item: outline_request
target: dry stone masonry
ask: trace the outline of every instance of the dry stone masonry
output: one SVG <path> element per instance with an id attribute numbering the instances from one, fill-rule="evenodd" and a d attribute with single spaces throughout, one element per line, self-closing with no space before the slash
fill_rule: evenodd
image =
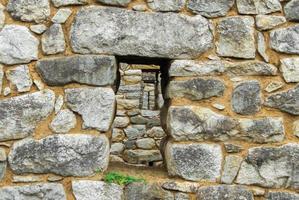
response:
<path id="1" fill-rule="evenodd" d="M 0 200 L 206 200 L 299 200 L 299 0 L 0 0 Z M 108 183 L 104 176 L 111 170 L 146 179 L 144 181 L 127 184 Z"/>

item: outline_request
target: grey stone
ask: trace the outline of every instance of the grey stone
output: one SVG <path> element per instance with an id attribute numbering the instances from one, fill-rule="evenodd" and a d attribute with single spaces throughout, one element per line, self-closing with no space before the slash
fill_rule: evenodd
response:
<path id="1" fill-rule="evenodd" d="M 136 11 L 146 11 L 147 10 L 147 6 L 144 4 L 135 4 L 137 5 L 133 5 L 132 9 Z"/>
<path id="2" fill-rule="evenodd" d="M 299 25 L 293 25 L 295 26 L 291 26 L 284 28 L 277 29 L 270 32 L 270 47 L 275 50 L 282 53 L 295 54 L 299 54 Z"/>
<path id="3" fill-rule="evenodd" d="M 125 137 L 124 131 L 121 129 L 113 128 L 112 133 L 112 142 L 119 142 L 123 141 L 123 140 Z"/>
<path id="4" fill-rule="evenodd" d="M 277 69 L 274 65 L 270 64 L 260 61 L 247 61 L 243 62 L 240 62 L 232 63 L 228 65 L 226 65 L 226 67 L 225 71 L 231 76 L 273 76 L 277 74 Z"/>
<path id="5" fill-rule="evenodd" d="M 193 58 L 205 52 L 212 47 L 213 36 L 210 29 L 210 22 L 206 19 L 199 15 L 191 17 L 186 15 L 180 15 L 173 13 L 150 13 L 129 11 L 125 9 L 113 8 L 106 8 L 94 6 L 83 8 L 79 11 L 71 28 L 71 45 L 75 53 L 102 53 L 120 55 L 130 55 L 150 57 L 177 58 Z M 87 29 L 93 31 L 84 31 Z"/>
<path id="6" fill-rule="evenodd" d="M 72 190 L 74 195 L 77 200 L 123 200 L 123 191 L 122 187 L 116 184 L 112 183 L 106 183 L 102 181 L 82 180 L 78 180 L 76 181 L 72 181 Z"/>
<path id="7" fill-rule="evenodd" d="M 126 150 L 124 153 L 124 160 L 129 163 L 136 164 L 143 164 L 156 161 L 160 161 L 162 160 L 162 156 L 159 150 L 141 150 L 137 149 L 139 150 Z"/>
<path id="8" fill-rule="evenodd" d="M 266 200 L 299 200 L 299 194 L 295 193 L 287 192 L 268 192 L 268 194 L 266 196 Z"/>
<path id="9" fill-rule="evenodd" d="M 141 149 L 152 149 L 156 146 L 155 141 L 154 139 L 150 138 L 142 138 L 137 140 L 136 141 L 136 146 Z"/>
<path id="10" fill-rule="evenodd" d="M 288 188 L 299 189 L 299 165 L 298 161 L 299 153 L 299 145 L 296 143 L 290 143 L 285 145 L 277 147 L 257 147 L 249 149 L 248 154 L 246 158 L 242 163 L 236 181 L 238 184 L 255 185 L 272 188 Z"/>
<path id="11" fill-rule="evenodd" d="M 0 35 L 0 63 L 6 64 L 9 65 L 17 64 L 28 63 L 33 60 L 37 60 L 38 58 L 38 52 L 39 40 L 33 36 L 30 32 L 27 27 L 18 25 L 7 25 L 1 30 Z"/>
<path id="12" fill-rule="evenodd" d="M 11 89 L 9 87 L 5 87 L 3 93 L 4 96 L 7 96 L 11 94 Z"/>
<path id="13" fill-rule="evenodd" d="M 264 33 L 258 32 L 257 37 L 257 48 L 258 52 L 264 60 L 264 61 L 269 62 L 269 57 L 266 52 L 266 43 L 265 38 L 263 34 Z"/>
<path id="14" fill-rule="evenodd" d="M 266 86 L 265 91 L 269 93 L 273 92 L 281 88 L 285 85 L 283 82 L 277 81 L 272 81 Z"/>
<path id="15" fill-rule="evenodd" d="M 97 2 L 103 3 L 109 5 L 121 6 L 125 7 L 129 5 L 128 4 L 132 1 L 130 0 L 97 0 Z"/>
<path id="16" fill-rule="evenodd" d="M 127 140 L 124 142 L 125 148 L 126 149 L 136 149 L 136 140 Z"/>
<path id="17" fill-rule="evenodd" d="M 241 163 L 243 160 L 244 159 L 240 156 L 234 155 L 229 155 L 225 157 L 225 162 L 221 178 L 221 182 L 227 184 L 232 184 L 235 178 L 236 177 L 240 167 Z"/>
<path id="18" fill-rule="evenodd" d="M 35 33 L 37 34 L 41 34 L 45 32 L 47 30 L 47 26 L 43 24 L 38 24 L 34 25 L 30 25 L 30 30 Z"/>
<path id="19" fill-rule="evenodd" d="M 72 13 L 72 10 L 67 8 L 63 8 L 59 9 L 52 19 L 50 20 L 54 23 L 62 24 L 65 23 Z"/>
<path id="20" fill-rule="evenodd" d="M 158 139 L 156 138 L 162 138 L 166 136 L 166 134 L 162 128 L 163 127 L 152 127 L 151 129 L 147 130 L 147 131 L 146 135 L 152 138 Z"/>
<path id="21" fill-rule="evenodd" d="M 266 118 L 254 119 L 241 119 L 239 120 L 242 133 L 240 137 L 247 141 L 255 142 L 258 143 L 279 142 L 283 141 L 285 134 L 283 122 L 283 118 L 279 117 L 264 117 Z"/>
<path id="22" fill-rule="evenodd" d="M 225 16 L 228 12 L 233 6 L 234 4 L 234 0 L 208 0 L 210 1 L 204 0 L 189 0 L 187 6 L 191 11 L 197 14 L 199 14 L 206 17 L 211 18 Z"/>
<path id="23" fill-rule="evenodd" d="M 42 59 L 37 62 L 37 70 L 47 84 L 51 86 L 58 86 L 68 84 L 73 82 L 98 86 L 114 85 L 116 81 L 117 70 L 117 66 L 115 58 L 111 56 L 93 55 L 74 55 L 76 56 L 62 57 L 50 58 L 46 59 Z"/>
<path id="24" fill-rule="evenodd" d="M 39 184 L 30 185 L 18 186 L 11 186 L 1 187 L 0 190 L 1 199 L 4 200 L 20 199 L 25 200 L 53 200 L 51 199 L 60 200 L 67 200 L 67 198 L 62 184 L 54 183 L 41 183 Z"/>
<path id="25" fill-rule="evenodd" d="M 196 106 L 171 106 L 168 111 L 167 124 L 168 130 L 171 137 L 176 141 L 186 141 L 190 140 L 203 141 L 209 139 L 217 141 L 223 141 L 228 139 L 231 135 L 235 135 L 237 131 L 238 122 L 230 117 L 219 114 L 214 112 L 207 108 Z"/>
<path id="26" fill-rule="evenodd" d="M 211 181 L 215 181 L 220 177 L 222 161 L 222 153 L 220 145 L 212 144 L 197 143 L 187 144 L 183 144 L 168 142 L 166 146 L 165 153 L 165 159 L 169 176 L 178 176 L 184 179 L 194 181 L 200 181 L 204 180 Z"/>
<path id="27" fill-rule="evenodd" d="M 47 20 L 50 15 L 50 5 L 48 0 L 9 0 L 8 4 L 7 5 L 7 10 L 11 15 L 13 18 L 21 20 L 27 22 L 31 22 L 33 21 L 38 23 Z"/>
<path id="28" fill-rule="evenodd" d="M 75 112 L 79 113 L 83 119 L 83 123 L 82 125 L 84 129 L 94 128 L 98 130 L 103 132 L 108 131 L 113 121 L 115 110 L 116 105 L 115 104 L 115 96 L 114 91 L 110 88 L 102 88 L 96 87 L 98 88 L 81 88 L 65 89 L 65 96 L 66 102 L 68 107 Z"/>
<path id="29" fill-rule="evenodd" d="M 15 176 L 14 174 L 12 181 L 14 183 L 29 183 L 38 182 L 42 182 L 43 180 L 43 179 L 37 176 Z"/>
<path id="30" fill-rule="evenodd" d="M 2 91 L 4 76 L 3 65 L 0 64 L 0 94 L 1 96 Z"/>
<path id="31" fill-rule="evenodd" d="M 115 128 L 124 128 L 128 126 L 130 122 L 130 119 L 127 117 L 117 117 L 114 119 L 113 126 Z"/>
<path id="32" fill-rule="evenodd" d="M 296 86 L 286 91 L 276 93 L 266 98 L 264 105 L 268 106 L 269 107 L 275 108 L 293 115 L 299 115 L 299 85 Z"/>
<path id="33" fill-rule="evenodd" d="M 0 102 L 0 141 L 24 138 L 30 135 L 34 132 L 36 126 L 43 120 L 50 115 L 54 108 L 54 104 L 55 98 L 54 92 L 50 90 L 45 90 L 33 93 L 2 100 Z"/>
<path id="34" fill-rule="evenodd" d="M 281 59 L 281 63 L 280 70 L 281 71 L 285 81 L 288 83 L 293 82 L 299 82 L 299 57 L 297 58 L 287 58 Z"/>
<path id="35" fill-rule="evenodd" d="M 242 58 L 251 59 L 255 58 L 255 54 L 256 50 L 255 46 L 254 29 L 254 18 L 247 16 L 235 16 L 233 17 L 228 17 L 221 19 L 217 27 L 217 33 L 219 34 L 219 38 L 216 44 L 217 49 L 217 53 L 219 56 L 228 57 Z"/>
<path id="36" fill-rule="evenodd" d="M 244 148 L 240 145 L 235 144 L 231 143 L 224 143 L 224 146 L 227 153 L 238 153 L 242 151 L 243 149 Z"/>
<path id="37" fill-rule="evenodd" d="M 75 134 L 73 135 L 54 135 L 46 137 L 40 140 L 26 139 L 16 142 L 14 144 L 9 154 L 8 158 L 10 166 L 13 172 L 17 174 L 30 173 L 52 173 L 64 176 L 86 176 L 93 175 L 97 169 L 101 169 L 101 171 L 105 171 L 107 169 L 109 158 L 109 141 L 105 135 L 95 136 L 79 134 Z"/>
<path id="38" fill-rule="evenodd" d="M 47 180 L 50 182 L 55 182 L 63 180 L 63 177 L 55 175 L 52 175 L 48 176 Z"/>
<path id="39" fill-rule="evenodd" d="M 207 186 L 201 187 L 198 191 L 197 196 L 197 200 L 254 200 L 254 198 L 252 192 L 245 187 L 244 186 L 224 185 L 219 185 L 215 186 Z"/>
<path id="40" fill-rule="evenodd" d="M 285 23 L 286 22 L 286 18 L 284 16 L 266 15 L 257 15 L 256 18 L 256 25 L 258 29 L 263 31 L 270 30 L 276 27 Z"/>
<path id="41" fill-rule="evenodd" d="M 51 130 L 55 132 L 56 133 L 66 133 L 70 131 L 70 130 L 76 126 L 76 117 L 73 112 L 67 109 L 63 109 L 65 110 L 60 110 L 52 121 L 49 126 Z"/>
<path id="42" fill-rule="evenodd" d="M 245 81 L 238 84 L 234 87 L 231 100 L 232 107 L 233 111 L 239 114 L 245 115 L 249 115 L 254 114 L 260 111 L 262 102 L 260 85 L 258 81 L 252 80 L 254 81 Z"/>
<path id="43" fill-rule="evenodd" d="M 62 28 L 63 27 L 59 24 L 54 24 L 51 26 L 43 33 L 42 38 L 41 40 L 43 53 L 47 55 L 55 54 L 64 52 L 66 47 L 64 35 Z"/>
<path id="44" fill-rule="evenodd" d="M 128 139 L 132 140 L 130 139 L 135 139 L 143 137 L 146 133 L 146 126 L 144 125 L 130 125 L 132 126 L 128 126 L 125 130 L 124 128 L 125 133 L 128 138 Z"/>
<path id="45" fill-rule="evenodd" d="M 88 3 L 88 0 L 51 0 L 55 7 L 67 6 L 76 5 L 84 5 Z"/>
<path id="46" fill-rule="evenodd" d="M 132 183 L 125 187 L 124 193 L 125 195 L 125 200 L 152 200 L 157 199 L 170 200 L 174 200 L 174 198 L 173 194 L 169 191 L 165 190 L 160 186 L 156 183 L 147 184 L 143 183 Z"/>
<path id="47" fill-rule="evenodd" d="M 5 177 L 7 165 L 7 158 L 5 150 L 6 149 L 0 148 L 0 181 Z"/>
<path id="48" fill-rule="evenodd" d="M 165 12 L 172 11 L 179 11 L 183 8 L 185 4 L 185 0 L 147 0 L 147 3 L 150 8 L 151 9 L 155 11 Z"/>
<path id="49" fill-rule="evenodd" d="M 170 82 L 167 88 L 166 94 L 167 98 L 185 98 L 193 100 L 209 99 L 208 98 L 217 96 L 221 96 L 224 94 L 225 86 L 222 80 L 214 79 L 195 78 L 193 78 L 195 79 L 193 79 L 178 81 L 175 80 Z"/>
<path id="50" fill-rule="evenodd" d="M 125 145 L 121 143 L 113 143 L 111 146 L 110 153 L 114 155 L 119 155 L 124 151 L 125 147 Z"/>
<path id="51" fill-rule="evenodd" d="M 56 115 L 61 109 L 64 103 L 64 100 L 62 95 L 59 95 L 56 100 L 55 102 L 54 109 Z"/>
<path id="52" fill-rule="evenodd" d="M 293 125 L 293 134 L 299 138 L 299 120 L 298 120 L 294 122 Z"/>
<path id="53" fill-rule="evenodd" d="M 21 65 L 14 68 L 15 69 L 10 69 L 6 71 L 6 76 L 8 81 L 9 80 L 12 87 L 16 87 L 16 88 L 18 92 L 26 92 L 30 91 L 31 87 L 33 83 L 30 74 L 29 69 L 27 65 Z"/>
<path id="54" fill-rule="evenodd" d="M 167 181 L 162 184 L 162 188 L 166 189 L 167 190 L 177 191 L 187 193 L 196 193 L 196 192 L 201 185 L 197 183 L 188 181 L 180 181 L 171 180 Z"/>
<path id="55" fill-rule="evenodd" d="M 169 69 L 169 76 L 171 77 L 182 76 L 182 77 L 189 76 L 193 76 L 212 75 L 218 75 L 224 72 L 225 68 L 225 63 L 221 61 L 204 61 L 184 60 L 175 60 L 171 65 Z"/>
<path id="56" fill-rule="evenodd" d="M 237 0 L 236 2 L 239 14 L 267 14 L 279 11 L 281 11 L 281 5 L 279 1 L 280 0 Z"/>
<path id="57" fill-rule="evenodd" d="M 139 108 L 139 100 L 123 99 L 117 99 L 117 103 L 118 109 L 124 109 L 128 110 L 135 109 Z"/>
<path id="58" fill-rule="evenodd" d="M 175 200 L 190 200 L 190 198 L 189 194 L 183 193 L 175 193 Z"/>
<path id="59" fill-rule="evenodd" d="M 4 12 L 5 8 L 0 2 L 0 30 L 1 30 L 5 23 L 5 13 Z"/>
<path id="60" fill-rule="evenodd" d="M 35 86 L 36 86 L 38 90 L 43 90 L 45 87 L 42 81 L 35 79 L 34 78 L 33 82 Z"/>
<path id="61" fill-rule="evenodd" d="M 224 110 L 225 108 L 225 106 L 221 104 L 217 103 L 214 103 L 212 106 L 217 109 L 220 110 Z"/>
<path id="62" fill-rule="evenodd" d="M 299 0 L 292 0 L 286 4 L 284 8 L 284 12 L 286 16 L 286 18 L 290 21 L 299 21 Z"/>

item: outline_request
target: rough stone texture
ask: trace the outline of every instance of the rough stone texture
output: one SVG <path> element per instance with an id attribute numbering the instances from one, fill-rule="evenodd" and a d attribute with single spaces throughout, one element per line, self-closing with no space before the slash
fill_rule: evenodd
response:
<path id="1" fill-rule="evenodd" d="M 6 76 L 9 81 L 10 81 L 11 85 L 11 86 L 16 87 L 17 91 L 20 92 L 25 92 L 30 91 L 31 87 L 33 83 L 30 75 L 28 66 L 26 65 L 21 65 L 13 69 L 11 69 L 6 71 Z"/>
<path id="2" fill-rule="evenodd" d="M 106 136 L 102 135 L 97 137 L 95 136 L 79 134 L 73 135 L 59 135 L 49 136 L 40 140 L 26 139 L 14 143 L 9 155 L 9 164 L 14 173 L 18 174 L 29 173 L 53 173 L 64 176 L 86 176 L 94 174 L 95 171 L 99 169 L 103 171 L 107 169 L 109 158 L 109 142 Z"/>
<path id="3" fill-rule="evenodd" d="M 190 58 L 195 57 L 205 52 L 212 47 L 213 36 L 210 30 L 210 23 L 206 19 L 199 15 L 193 17 L 171 13 L 151 13 L 135 12 L 117 8 L 105 8 L 94 6 L 82 8 L 77 15 L 71 29 L 71 45 L 74 51 L 78 53 L 104 53 L 120 55 L 131 55 L 151 57 L 180 58 Z M 84 31 L 87 29 L 93 31 Z"/>
<path id="4" fill-rule="evenodd" d="M 270 47 L 275 50 L 279 52 L 291 54 L 299 54 L 299 25 L 293 25 L 295 26 L 290 26 L 286 28 L 277 29 L 270 32 Z"/>
<path id="5" fill-rule="evenodd" d="M 140 138 L 144 136 L 146 133 L 146 126 L 144 125 L 132 125 L 130 126 L 125 129 L 124 128 L 125 133 L 129 140 L 134 139 Z"/>
<path id="6" fill-rule="evenodd" d="M 284 16 L 266 15 L 257 15 L 256 18 L 256 25 L 258 29 L 264 31 L 272 29 L 276 27 L 285 23 L 286 21 L 285 17 Z"/>
<path id="7" fill-rule="evenodd" d="M 167 88 L 166 96 L 169 98 L 185 98 L 193 100 L 209 99 L 207 98 L 218 96 L 222 96 L 224 92 L 225 88 L 223 81 L 215 79 L 209 79 L 198 78 L 194 79 L 179 81 L 170 81 L 170 82 Z"/>
<path id="8" fill-rule="evenodd" d="M 257 75 L 264 76 L 273 76 L 277 74 L 277 69 L 274 65 L 259 61 L 245 61 L 243 62 L 238 62 L 227 65 L 225 71 L 231 76 L 259 76 Z"/>
<path id="9" fill-rule="evenodd" d="M 38 24 L 34 25 L 30 25 L 30 30 L 35 33 L 37 34 L 41 34 L 45 32 L 47 30 L 47 26 L 43 24 Z"/>
<path id="10" fill-rule="evenodd" d="M 50 125 L 49 124 L 50 129 L 56 133 L 66 133 L 70 131 L 71 129 L 75 127 L 76 123 L 76 117 L 73 112 L 67 109 L 63 109 L 65 110 L 60 110 L 52 121 Z"/>
<path id="11" fill-rule="evenodd" d="M 239 119 L 241 130 L 243 133 L 240 137 L 247 141 L 249 141 L 259 143 L 275 142 L 279 142 L 283 141 L 285 135 L 283 122 L 283 118 L 279 117 L 273 118 L 275 117 L 264 117 L 266 118 L 254 119 Z"/>
<path id="12" fill-rule="evenodd" d="M 125 147 L 126 146 L 122 143 L 114 143 L 111 145 L 110 152 L 111 154 L 115 155 L 119 155 L 124 151 Z"/>
<path id="13" fill-rule="evenodd" d="M 227 153 L 238 153 L 242 151 L 243 149 L 244 148 L 240 145 L 235 144 L 231 143 L 224 143 L 224 146 Z"/>
<path id="14" fill-rule="evenodd" d="M 299 157 L 299 145 L 295 143 L 291 143 L 278 147 L 258 147 L 249 149 L 248 155 L 245 160 L 241 165 L 241 166 L 236 182 L 240 184 L 252 185 L 256 185 L 264 187 L 281 188 L 281 187 L 297 189 L 299 188 L 299 165 L 298 161 Z"/>
<path id="15" fill-rule="evenodd" d="M 289 21 L 299 21 L 299 0 L 292 0 L 285 5 L 284 10 L 286 17 Z"/>
<path id="16" fill-rule="evenodd" d="M 6 149 L 0 148 L 0 181 L 2 181 L 5 176 L 6 172 L 7 164 L 7 158 L 5 150 Z"/>
<path id="17" fill-rule="evenodd" d="M 83 120 L 83 124 L 82 125 L 84 129 L 94 128 L 100 131 L 108 131 L 112 123 L 114 117 L 115 109 L 115 94 L 111 88 L 96 88 L 81 88 L 65 89 L 65 97 L 67 105 L 73 111 L 78 113 L 82 116 Z"/>
<path id="18" fill-rule="evenodd" d="M 167 125 L 169 133 L 174 140 L 178 141 L 195 140 L 202 141 L 208 139 L 219 141 L 225 140 L 229 138 L 230 136 L 235 134 L 238 122 L 228 117 L 214 112 L 207 108 L 202 107 L 190 106 L 173 106 L 169 108 L 168 114 Z"/>
<path id="19" fill-rule="evenodd" d="M 284 78 L 284 79 L 287 83 L 294 82 L 299 82 L 299 58 L 283 58 L 285 59 L 281 59 L 281 64 L 280 69 Z"/>
<path id="20" fill-rule="evenodd" d="M 88 3 L 88 0 L 51 0 L 55 7 L 67 6 L 74 5 L 83 5 Z"/>
<path id="21" fill-rule="evenodd" d="M 298 200 L 299 198 L 299 194 L 295 193 L 283 192 L 269 192 L 266 196 L 266 200 Z"/>
<path id="22" fill-rule="evenodd" d="M 64 103 L 64 100 L 62 95 L 58 95 L 58 97 L 56 99 L 54 107 L 55 114 L 57 114 L 61 109 Z"/>
<path id="23" fill-rule="evenodd" d="M 123 191 L 122 187 L 116 184 L 112 183 L 113 184 L 106 183 L 102 181 L 81 180 L 80 180 L 76 180 L 78 181 L 72 181 L 72 190 L 74 195 L 77 200 L 123 200 Z"/>
<path id="24" fill-rule="evenodd" d="M 11 200 L 13 199 L 18 200 L 16 199 L 23 200 L 53 200 L 67 200 L 66 195 L 62 184 L 56 183 L 42 183 L 38 184 L 21 186 L 9 186 L 0 188 L 0 195 L 2 200 Z"/>
<path id="25" fill-rule="evenodd" d="M 245 81 L 236 85 L 234 88 L 231 100 L 232 107 L 233 111 L 239 114 L 245 115 L 249 115 L 257 113 L 261 108 L 262 101 L 261 94 L 261 90 L 260 85 L 258 81 Z"/>
<path id="26" fill-rule="evenodd" d="M 47 19 L 50 15 L 50 5 L 48 0 L 9 0 L 8 4 L 7 5 L 7 10 L 11 15 L 13 18 L 21 20 L 27 22 L 31 22 L 33 21 L 39 23 L 39 22 L 47 20 Z"/>
<path id="27" fill-rule="evenodd" d="M 299 115 L 299 85 L 296 86 L 286 91 L 276 93 L 266 98 L 264 105 L 281 110 L 281 111 L 289 113 L 293 115 Z"/>
<path id="28" fill-rule="evenodd" d="M 115 118 L 113 123 L 113 127 L 116 128 L 124 128 L 128 126 L 130 122 L 130 119 L 127 117 L 121 117 L 119 116 Z"/>
<path id="29" fill-rule="evenodd" d="M 185 4 L 185 0 L 147 0 L 147 3 L 150 8 L 155 11 L 165 12 L 166 11 L 177 11 L 181 10 L 184 6 Z"/>
<path id="30" fill-rule="evenodd" d="M 160 161 L 162 160 L 162 156 L 159 150 L 142 150 L 138 149 L 136 150 L 126 150 L 124 153 L 124 160 L 129 163 L 136 164 L 144 164 L 148 162 Z"/>
<path id="31" fill-rule="evenodd" d="M 72 10 L 67 8 L 62 8 L 60 9 L 59 9 L 55 15 L 51 20 L 54 24 L 55 23 L 62 24 L 66 22 L 69 17 L 72 13 Z"/>
<path id="32" fill-rule="evenodd" d="M 124 7 L 128 5 L 131 1 L 132 0 L 97 0 L 97 2 L 103 3 L 109 5 L 122 6 Z"/>
<path id="33" fill-rule="evenodd" d="M 58 86 L 68 84 L 73 82 L 98 86 L 114 85 L 116 81 L 117 70 L 117 66 L 115 58 L 111 56 L 95 55 L 75 55 L 73 56 L 65 57 L 61 57 L 42 59 L 37 62 L 37 70 L 47 84 L 51 86 Z"/>
<path id="34" fill-rule="evenodd" d="M 225 157 L 225 162 L 221 178 L 221 182 L 227 184 L 232 184 L 235 178 L 236 177 L 240 167 L 241 163 L 243 160 L 244 159 L 240 156 L 233 155 L 229 155 Z"/>
<path id="35" fill-rule="evenodd" d="M 217 54 L 220 56 L 226 57 L 245 58 L 249 59 L 251 58 L 255 58 L 255 53 L 256 49 L 255 49 L 254 26 L 254 18 L 247 16 L 236 16 L 232 17 L 228 17 L 221 19 L 217 27 L 217 33 L 219 34 L 219 38 L 216 44 L 217 48 Z"/>
<path id="36" fill-rule="evenodd" d="M 1 30 L 5 23 L 5 13 L 4 12 L 5 8 L 0 2 L 0 30 Z"/>
<path id="37" fill-rule="evenodd" d="M 167 189 L 165 190 L 177 191 L 187 193 L 195 193 L 198 189 L 200 186 L 200 184 L 194 182 L 188 181 L 180 181 L 170 180 L 168 181 L 167 181 L 162 184 L 162 188 Z"/>
<path id="38" fill-rule="evenodd" d="M 266 47 L 267 49 L 266 44 L 265 38 L 263 34 L 264 33 L 258 32 L 257 39 L 257 50 L 258 52 L 264 60 L 264 61 L 269 62 L 269 57 L 266 52 Z"/>
<path id="39" fill-rule="evenodd" d="M 234 4 L 234 0 L 208 0 L 210 1 L 202 0 L 189 0 L 187 5 L 188 9 L 189 9 L 193 12 L 209 18 L 225 16 L 232 7 Z"/>
<path id="40" fill-rule="evenodd" d="M 50 90 L 46 90 L 42 91 L 33 93 L 2 100 L 0 102 L 0 141 L 18 139 L 26 137 L 30 135 L 34 132 L 36 126 L 44 119 L 50 115 L 54 108 L 54 104 L 55 98 L 54 92 Z"/>
<path id="41" fill-rule="evenodd" d="M 280 0 L 237 0 L 236 2 L 239 14 L 267 14 L 279 11 L 281 10 L 281 5 L 279 1 Z"/>
<path id="42" fill-rule="evenodd" d="M 27 27 L 19 25 L 7 25 L 1 30 L 0 35 L 0 63 L 6 64 L 8 65 L 17 64 L 28 63 L 33 60 L 37 60 L 38 58 L 38 49 L 39 43 L 38 39 L 33 36 L 30 32 Z"/>
<path id="43" fill-rule="evenodd" d="M 152 149 L 156 146 L 155 141 L 154 139 L 150 138 L 141 138 L 143 139 L 139 139 L 136 141 L 136 145 L 138 148 L 145 149 Z"/>
<path id="44" fill-rule="evenodd" d="M 2 92 L 2 91 L 4 76 L 3 64 L 2 66 L 0 63 L 0 96 Z"/>
<path id="45" fill-rule="evenodd" d="M 222 162 L 222 155 L 221 146 L 214 144 L 204 144 L 200 143 L 184 144 L 174 143 L 168 142 L 166 146 L 165 152 L 165 156 L 168 173 L 171 176 L 178 176 L 183 178 L 187 180 L 198 181 L 202 180 L 215 181 L 220 177 L 220 173 Z"/>
<path id="46" fill-rule="evenodd" d="M 219 185 L 217 186 L 205 186 L 200 188 L 197 193 L 197 200 L 254 200 L 254 198 L 252 192 L 245 187 L 241 186 L 225 185 Z"/>
<path id="47" fill-rule="evenodd" d="M 281 88 L 285 85 L 283 82 L 277 81 L 273 81 L 271 82 L 266 86 L 265 91 L 269 93 L 273 92 Z"/>
<path id="48" fill-rule="evenodd" d="M 59 24 L 54 24 L 51 26 L 43 33 L 42 38 L 41 40 L 43 53 L 47 55 L 55 54 L 64 52 L 66 47 L 64 35 L 62 28 L 63 27 Z"/>

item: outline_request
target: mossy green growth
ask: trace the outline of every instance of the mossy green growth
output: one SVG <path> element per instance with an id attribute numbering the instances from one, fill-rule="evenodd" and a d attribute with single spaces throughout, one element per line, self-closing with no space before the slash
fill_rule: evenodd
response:
<path id="1" fill-rule="evenodd" d="M 104 181 L 108 183 L 115 183 L 119 185 L 126 185 L 135 182 L 141 182 L 145 183 L 146 182 L 145 179 L 132 177 L 133 176 L 128 176 L 121 174 L 117 172 L 108 172 L 104 177 Z"/>

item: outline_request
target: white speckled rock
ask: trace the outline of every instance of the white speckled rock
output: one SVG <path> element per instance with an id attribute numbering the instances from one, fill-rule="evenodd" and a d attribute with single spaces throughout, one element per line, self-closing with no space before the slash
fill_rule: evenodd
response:
<path id="1" fill-rule="evenodd" d="M 88 0 L 51 0 L 55 7 L 67 6 L 76 5 L 84 5 L 88 3 Z"/>
<path id="2" fill-rule="evenodd" d="M 31 25 L 30 28 L 31 31 L 37 34 L 41 34 L 45 32 L 47 30 L 47 26 L 43 24 L 39 24 L 35 25 Z"/>
<path id="3" fill-rule="evenodd" d="M 287 58 L 281 59 L 281 64 L 280 69 L 284 78 L 284 79 L 287 83 L 294 82 L 299 82 L 299 57 L 295 57 L 293 58 Z"/>
<path id="4" fill-rule="evenodd" d="M 257 39 L 257 48 L 258 52 L 266 62 L 269 62 L 269 57 L 266 52 L 266 45 L 265 38 L 263 34 L 264 33 L 258 32 Z"/>
<path id="5" fill-rule="evenodd" d="M 221 181 L 223 183 L 228 184 L 232 184 L 235 178 L 236 177 L 240 167 L 241 163 L 243 160 L 244 159 L 240 156 L 234 155 L 229 155 L 225 157 L 225 162 L 222 174 Z"/>
<path id="6" fill-rule="evenodd" d="M 62 28 L 63 27 L 59 24 L 53 24 L 52 26 L 43 33 L 41 41 L 42 43 L 42 49 L 44 54 L 48 55 L 60 53 L 64 52 L 66 47 L 64 35 Z"/>
<path id="7" fill-rule="evenodd" d="M 10 81 L 11 85 L 11 86 L 16 87 L 17 91 L 20 92 L 25 92 L 30 91 L 31 87 L 33 83 L 30 74 L 29 69 L 27 65 L 20 65 L 13 69 L 10 69 L 6 71 L 6 76 L 9 81 Z"/>
<path id="8" fill-rule="evenodd" d="M 124 7 L 128 5 L 131 1 L 132 0 L 95 0 L 98 2 L 103 3 L 109 5 L 122 6 Z"/>
<path id="9" fill-rule="evenodd" d="M 147 0 L 148 5 L 152 10 L 157 11 L 165 12 L 166 11 L 177 11 L 181 10 L 184 6 L 185 4 L 185 0 Z"/>
<path id="10" fill-rule="evenodd" d="M 281 11 L 281 7 L 282 8 L 280 3 L 279 0 L 237 0 L 236 2 L 239 14 L 267 14 L 279 11 Z"/>
<path id="11" fill-rule="evenodd" d="M 4 25 L 5 21 L 5 13 L 4 12 L 5 8 L 0 2 L 0 31 Z"/>
<path id="12" fill-rule="evenodd" d="M 285 23 L 286 21 L 285 17 L 284 16 L 266 15 L 257 15 L 256 18 L 256 25 L 259 30 L 264 31 L 272 29 L 276 27 Z"/>
<path id="13" fill-rule="evenodd" d="M 287 19 L 291 21 L 299 21 L 299 0 L 292 0 L 286 4 L 284 8 L 284 11 Z"/>
<path id="14" fill-rule="evenodd" d="M 73 112 L 67 109 L 63 109 L 65 110 L 60 110 L 52 121 L 49 126 L 51 130 L 55 132 L 56 133 L 66 133 L 70 131 L 71 129 L 75 127 L 76 123 L 76 117 Z"/>
<path id="15" fill-rule="evenodd" d="M 54 23 L 62 24 L 66 22 L 69 17 L 72 13 L 72 10 L 67 8 L 61 8 L 61 10 L 60 8 L 51 20 Z"/>

